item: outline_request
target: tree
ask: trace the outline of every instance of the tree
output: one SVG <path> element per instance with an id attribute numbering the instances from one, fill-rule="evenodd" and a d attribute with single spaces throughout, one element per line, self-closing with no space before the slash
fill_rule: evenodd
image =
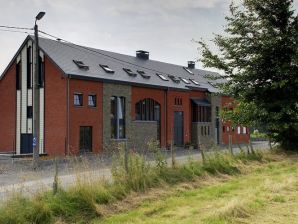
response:
<path id="1" fill-rule="evenodd" d="M 202 51 L 202 57 L 201 61 L 205 67 L 210 67 L 218 69 L 224 73 L 223 77 L 228 80 L 223 86 L 224 93 L 233 96 L 243 109 L 235 110 L 239 112 L 244 111 L 242 119 L 247 123 L 261 124 L 266 126 L 267 133 L 274 141 L 279 142 L 284 149 L 294 149 L 298 150 L 298 17 L 293 8 L 293 0 L 241 0 L 239 4 L 231 3 L 230 8 L 230 15 L 226 17 L 227 24 L 224 35 L 216 35 L 212 41 L 218 49 L 218 53 L 212 52 L 207 44 L 202 40 L 198 42 Z M 247 105 L 251 108 L 249 111 Z"/>

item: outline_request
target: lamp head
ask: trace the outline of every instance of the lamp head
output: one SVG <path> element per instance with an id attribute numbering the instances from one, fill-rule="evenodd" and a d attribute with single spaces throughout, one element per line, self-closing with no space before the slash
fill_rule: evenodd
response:
<path id="1" fill-rule="evenodd" d="M 42 19 L 45 14 L 45 12 L 39 12 L 37 16 L 36 15 L 36 20 L 38 20 Z"/>

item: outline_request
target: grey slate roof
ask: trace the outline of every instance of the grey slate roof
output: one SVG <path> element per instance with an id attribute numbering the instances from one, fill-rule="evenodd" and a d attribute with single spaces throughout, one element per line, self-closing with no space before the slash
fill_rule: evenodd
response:
<path id="1" fill-rule="evenodd" d="M 43 38 L 39 38 L 39 44 L 42 51 L 51 58 L 66 75 L 76 76 L 80 78 L 104 80 L 102 81 L 125 83 L 135 85 L 142 85 L 151 86 L 159 88 L 171 88 L 183 90 L 198 89 L 204 89 L 216 93 L 220 91 L 210 84 L 204 76 L 205 74 L 219 75 L 216 73 L 198 69 L 189 69 L 195 74 L 193 75 L 188 73 L 182 66 L 151 60 L 146 60 L 135 57 L 97 49 L 85 47 L 73 44 L 55 40 Z M 184 82 L 176 83 L 171 80 L 167 75 L 172 75 L 183 78 L 196 80 L 201 85 L 189 84 L 185 84 Z M 127 68 L 135 72 L 138 70 L 143 70 L 146 74 L 152 77 L 149 79 L 145 79 L 138 74 L 136 77 L 130 77 L 122 68 Z M 78 60 L 82 61 L 89 66 L 89 70 L 80 69 L 72 60 Z M 113 74 L 106 73 L 99 65 L 100 64 L 107 65 L 116 72 Z M 157 76 L 156 73 L 160 73 L 167 77 L 170 81 L 164 81 Z M 29 37 L 34 41 L 34 37 L 30 36 Z"/>

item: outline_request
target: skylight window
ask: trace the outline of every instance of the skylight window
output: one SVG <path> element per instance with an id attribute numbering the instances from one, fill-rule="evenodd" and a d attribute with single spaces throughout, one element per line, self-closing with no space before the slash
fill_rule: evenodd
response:
<path id="1" fill-rule="evenodd" d="M 190 81 L 184 78 L 180 78 L 182 77 L 179 78 L 186 84 L 190 84 Z"/>
<path id="2" fill-rule="evenodd" d="M 123 68 L 123 69 L 128 75 L 132 77 L 136 77 L 138 75 L 131 70 L 132 69 Z"/>
<path id="3" fill-rule="evenodd" d="M 172 81 L 176 83 L 180 83 L 180 80 L 176 77 L 173 75 L 168 75 L 168 76 Z"/>
<path id="4" fill-rule="evenodd" d="M 189 68 L 185 67 L 183 67 L 188 73 L 194 75 L 194 74 Z"/>
<path id="5" fill-rule="evenodd" d="M 115 71 L 108 67 L 110 66 L 106 65 L 103 65 L 99 64 L 99 65 L 106 73 L 110 73 L 111 74 L 115 73 Z"/>
<path id="6" fill-rule="evenodd" d="M 169 79 L 168 79 L 163 75 L 159 73 L 156 73 L 157 77 L 158 75 L 159 77 L 160 78 L 164 81 L 169 81 Z"/>
<path id="7" fill-rule="evenodd" d="M 89 66 L 85 65 L 83 61 L 75 60 L 72 61 L 81 69 L 88 70 L 89 70 Z"/>
<path id="8" fill-rule="evenodd" d="M 197 81 L 193 79 L 189 79 L 190 81 L 196 85 L 200 85 Z"/>
<path id="9" fill-rule="evenodd" d="M 141 70 L 137 70 L 137 71 L 142 77 L 146 79 L 150 79 L 151 77 L 151 76 L 147 74 L 143 71 Z"/>

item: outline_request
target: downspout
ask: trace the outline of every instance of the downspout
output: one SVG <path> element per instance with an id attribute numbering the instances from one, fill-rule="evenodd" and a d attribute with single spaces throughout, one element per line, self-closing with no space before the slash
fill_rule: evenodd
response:
<path id="1" fill-rule="evenodd" d="M 168 141 L 167 133 L 168 135 L 167 120 L 168 116 L 167 113 L 168 109 L 167 111 L 167 99 L 169 87 L 168 89 L 168 86 L 165 92 L 165 145 L 167 150 L 168 143 L 167 139 Z"/>
<path id="2" fill-rule="evenodd" d="M 70 83 L 71 75 L 68 75 L 67 78 L 67 155 L 70 155 L 70 150 L 69 146 L 70 140 L 69 141 L 70 137 L 70 108 L 69 110 L 70 105 L 68 104 L 70 104 L 69 99 L 70 93 L 69 95 Z"/>

